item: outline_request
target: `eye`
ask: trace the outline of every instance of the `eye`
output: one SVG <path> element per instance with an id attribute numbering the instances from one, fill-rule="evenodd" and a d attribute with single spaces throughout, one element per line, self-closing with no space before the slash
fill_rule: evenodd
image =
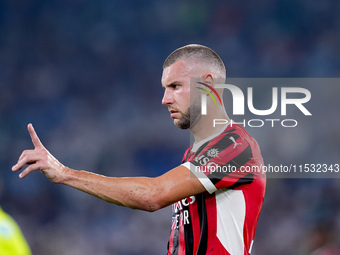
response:
<path id="1" fill-rule="evenodd" d="M 178 89 L 180 86 L 181 85 L 175 84 L 171 84 L 169 87 L 173 89 Z"/>

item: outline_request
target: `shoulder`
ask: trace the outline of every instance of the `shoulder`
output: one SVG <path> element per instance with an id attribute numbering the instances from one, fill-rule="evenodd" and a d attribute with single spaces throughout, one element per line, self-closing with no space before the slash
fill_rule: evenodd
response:
<path id="1" fill-rule="evenodd" d="M 247 132 L 244 128 L 239 125 L 229 125 L 221 134 L 210 141 L 208 146 L 211 147 L 211 146 L 218 147 L 222 150 L 227 149 L 232 149 L 232 150 L 249 145 L 250 141 L 254 140 L 253 139 Z"/>

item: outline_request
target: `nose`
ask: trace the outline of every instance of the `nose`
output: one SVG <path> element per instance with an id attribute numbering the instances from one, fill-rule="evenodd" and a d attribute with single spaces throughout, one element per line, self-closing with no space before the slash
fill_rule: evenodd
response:
<path id="1" fill-rule="evenodd" d="M 162 100 L 162 104 L 166 106 L 169 105 L 171 105 L 173 102 L 173 97 L 171 91 L 170 92 L 167 88 L 166 90 L 165 88 L 164 93 Z"/>

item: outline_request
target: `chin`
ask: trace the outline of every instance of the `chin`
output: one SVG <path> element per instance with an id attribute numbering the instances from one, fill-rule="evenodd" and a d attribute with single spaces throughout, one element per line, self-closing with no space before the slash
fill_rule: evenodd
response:
<path id="1" fill-rule="evenodd" d="M 184 122 L 179 119 L 175 119 L 174 122 L 175 125 L 179 128 L 185 130 L 190 128 L 190 123 L 182 123 Z"/>

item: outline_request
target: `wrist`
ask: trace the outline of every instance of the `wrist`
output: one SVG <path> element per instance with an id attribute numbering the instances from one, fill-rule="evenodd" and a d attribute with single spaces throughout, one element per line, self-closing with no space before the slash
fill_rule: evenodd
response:
<path id="1" fill-rule="evenodd" d="M 60 173 L 60 177 L 56 179 L 57 180 L 53 183 L 63 184 L 67 184 L 72 178 L 72 177 L 74 170 L 66 166 L 62 165 Z"/>

